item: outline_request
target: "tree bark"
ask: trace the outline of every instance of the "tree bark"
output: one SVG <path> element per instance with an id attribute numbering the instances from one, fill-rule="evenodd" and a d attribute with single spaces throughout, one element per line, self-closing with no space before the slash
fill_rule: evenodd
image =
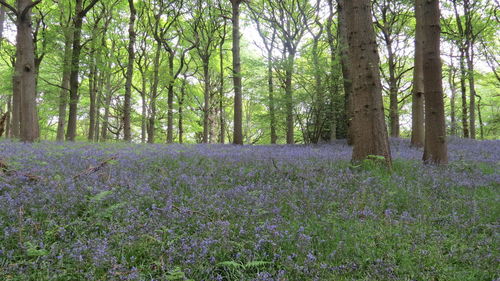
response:
<path id="1" fill-rule="evenodd" d="M 475 111 L 476 105 L 475 101 L 476 93 L 475 88 L 474 65 L 474 52 L 472 42 L 473 41 L 469 41 L 469 46 L 466 52 L 466 57 L 468 74 L 469 90 L 469 106 L 470 138 L 472 139 L 476 139 Z"/>
<path id="2" fill-rule="evenodd" d="M 425 118 L 424 113 L 424 95 L 423 66 L 423 42 L 424 38 L 423 21 L 424 21 L 423 14 L 423 0 L 415 0 L 415 11 L 416 25 L 415 46 L 414 68 L 413 77 L 412 102 L 412 122 L 411 145 L 417 147 L 424 147 L 425 131 L 424 122 Z"/>
<path id="3" fill-rule="evenodd" d="M 17 10 L 18 14 L 17 18 L 16 55 L 16 59 L 15 70 L 19 85 L 19 89 L 20 105 L 20 140 L 24 142 L 33 142 L 39 138 L 38 123 L 38 119 L 36 105 L 36 74 L 34 44 L 32 32 L 31 9 L 34 4 L 31 0 L 17 0 Z"/>
<path id="4" fill-rule="evenodd" d="M 158 96 L 159 74 L 160 65 L 161 49 L 161 43 L 157 41 L 157 47 L 153 64 L 154 64 L 153 77 L 153 82 L 151 91 L 150 106 L 150 112 L 148 126 L 148 143 L 154 143 L 155 137 L 155 133 L 156 111 L 156 100 Z"/>
<path id="5" fill-rule="evenodd" d="M 211 89 L 210 85 L 209 62 L 209 58 L 205 57 L 203 58 L 202 59 L 203 66 L 204 88 L 204 108 L 203 113 L 204 111 L 203 124 L 203 137 L 202 142 L 204 143 L 208 143 L 209 141 L 210 119 L 211 97 L 210 99 Z"/>
<path id="6" fill-rule="evenodd" d="M 352 122 L 354 138 L 354 144 L 352 158 L 352 162 L 358 162 L 368 158 L 372 155 L 383 157 L 386 165 L 390 166 L 392 161 L 389 146 L 387 130 L 384 118 L 384 112 L 382 98 L 382 89 L 379 70 L 379 59 L 375 33 L 372 23 L 371 5 L 369 0 L 353 0 L 344 2 L 343 12 L 346 20 L 347 36 L 347 40 L 349 48 L 348 53 L 352 76 L 352 86 L 353 118 Z"/>
<path id="7" fill-rule="evenodd" d="M 128 56 L 128 63 L 127 68 L 125 89 L 124 104 L 124 140 L 130 142 L 132 138 L 131 131 L 131 97 L 133 74 L 135 55 L 134 45 L 136 40 L 136 35 L 134 27 L 136 18 L 136 10 L 134 6 L 134 0 L 128 0 L 130 13 L 129 26 L 129 33 Z"/>
<path id="8" fill-rule="evenodd" d="M 327 38 L 329 46 L 330 52 L 330 78 L 329 89 L 331 97 L 331 102 L 330 106 L 331 112 L 330 111 L 331 116 L 330 127 L 330 143 L 337 139 L 337 110 L 335 100 L 337 93 L 337 84 L 335 80 L 337 79 L 336 72 L 336 54 L 335 37 L 332 30 L 333 26 L 334 9 L 333 4 L 333 0 L 328 0 L 329 12 L 326 29 L 327 31 Z"/>
<path id="9" fill-rule="evenodd" d="M 71 66 L 71 62 L 72 50 L 71 48 L 73 39 L 72 37 L 73 33 L 68 29 L 65 33 L 65 42 L 63 64 L 63 70 L 59 100 L 58 123 L 56 141 L 64 141 L 64 137 L 66 121 L 66 116 L 68 100 L 68 93 L 70 76 Z"/>
<path id="10" fill-rule="evenodd" d="M 97 84 L 97 68 L 95 60 L 95 56 L 93 53 L 90 58 L 90 64 L 89 69 L 90 67 L 89 82 L 89 97 L 90 101 L 89 110 L 89 125 L 88 138 L 87 136 L 88 141 L 93 142 L 94 138 L 96 119 L 96 105 L 97 87 L 96 82 Z"/>
<path id="11" fill-rule="evenodd" d="M 341 51 L 341 68 L 343 79 L 344 95 L 345 119 L 347 131 L 347 141 L 348 145 L 354 145 L 354 133 L 352 127 L 353 112 L 352 91 L 353 91 L 351 69 L 350 70 L 351 65 L 349 60 L 348 51 L 348 46 L 347 21 L 346 16 L 344 10 L 344 4 L 345 0 L 337 0 L 338 6 L 339 21 L 338 24 L 339 40 Z"/>
<path id="12" fill-rule="evenodd" d="M 470 136 L 468 126 L 468 112 L 467 103 L 466 82 L 466 77 L 465 56 L 465 49 L 461 48 L 460 53 L 460 75 L 461 73 L 460 82 L 461 89 L 462 105 L 462 123 L 463 137 L 465 138 L 469 138 Z"/>
<path id="13" fill-rule="evenodd" d="M 286 118 L 286 123 L 287 131 L 286 136 L 287 144 L 295 144 L 294 135 L 294 127 L 293 104 L 293 88 L 292 82 L 294 70 L 293 71 L 294 66 L 295 56 L 295 50 L 288 43 L 287 45 L 289 46 L 284 49 L 288 49 L 286 60 L 285 79 Z"/>
<path id="14" fill-rule="evenodd" d="M 441 31 L 440 24 L 439 0 L 426 0 L 423 5 L 424 27 L 424 72 L 425 104 L 425 139 L 423 159 L 424 163 L 439 164 L 447 164 L 448 160 L 447 153 L 446 132 L 443 93 L 442 78 L 442 67 L 440 55 L 440 35 Z"/>
<path id="15" fill-rule="evenodd" d="M 66 136 L 66 140 L 75 142 L 77 125 L 77 113 L 79 97 L 78 89 L 79 87 L 79 83 L 78 79 L 80 64 L 80 55 L 82 47 L 81 42 L 83 19 L 87 13 L 99 0 L 93 0 L 87 7 L 83 8 L 83 0 L 76 0 L 74 22 L 73 47 L 71 63 L 70 80 L 70 90 L 69 113 Z"/>
<path id="16" fill-rule="evenodd" d="M 167 105 L 168 109 L 167 114 L 167 143 L 173 143 L 173 110 L 174 104 L 173 106 L 174 92 L 174 64 L 175 54 L 173 51 L 169 53 L 168 62 L 169 70 L 168 68 L 169 76 L 167 100 Z"/>
<path id="17" fill-rule="evenodd" d="M 242 99 L 242 80 L 241 73 L 240 50 L 240 21 L 239 17 L 240 11 L 240 6 L 241 0 L 231 0 L 232 7 L 233 41 L 232 51 L 233 55 L 233 72 L 234 94 L 234 124 L 233 143 L 239 145 L 243 145 L 243 137 L 242 120 L 243 116 Z"/>

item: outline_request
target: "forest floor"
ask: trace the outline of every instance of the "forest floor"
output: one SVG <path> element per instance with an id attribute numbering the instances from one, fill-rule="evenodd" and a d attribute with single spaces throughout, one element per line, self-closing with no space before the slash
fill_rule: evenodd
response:
<path id="1" fill-rule="evenodd" d="M 407 140 L 391 140 L 394 167 L 391 172 L 369 161 L 354 167 L 349 162 L 351 149 L 340 141 L 334 145 L 310 146 L 153 145 L 72 143 L 62 144 L 47 142 L 28 144 L 6 141 L 0 143 L 0 280 L 490 280 L 500 278 L 498 267 L 500 238 L 500 141 L 479 141 L 452 139 L 449 144 L 450 164 L 445 167 L 426 166 L 421 163 L 422 150 L 410 148 Z"/>

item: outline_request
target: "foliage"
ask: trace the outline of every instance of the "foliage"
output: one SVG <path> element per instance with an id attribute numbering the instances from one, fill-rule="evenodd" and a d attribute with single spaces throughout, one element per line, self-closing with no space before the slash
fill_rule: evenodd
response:
<path id="1" fill-rule="evenodd" d="M 437 168 L 421 164 L 421 150 L 409 147 L 408 140 L 391 139 L 394 166 L 391 171 L 369 163 L 355 170 L 349 165 L 350 150 L 344 142 L 319 146 L 285 146 L 163 145 L 63 143 L 46 142 L 29 144 L 7 141 L 0 142 L 0 156 L 11 172 L 0 171 L 0 280 L 362 280 L 493 280 L 498 277 L 497 258 L 499 206 L 497 202 L 499 182 L 500 145 L 498 141 L 476 141 L 453 138 L 449 142 L 450 166 Z"/>

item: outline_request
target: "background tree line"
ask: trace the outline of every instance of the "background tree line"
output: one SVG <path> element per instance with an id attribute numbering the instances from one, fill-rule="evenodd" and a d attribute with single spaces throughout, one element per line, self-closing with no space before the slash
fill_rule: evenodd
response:
<path id="1" fill-rule="evenodd" d="M 3 0 L 0 11 L 1 64 L 0 110 L 5 116 L 5 136 L 30 140 L 39 139 L 106 141 L 111 140 L 178 143 L 319 143 L 347 137 L 352 143 L 355 136 L 351 129 L 356 121 L 354 96 L 358 63 L 353 62 L 352 44 L 359 44 L 350 36 L 358 24 L 365 24 L 365 30 L 374 29 L 375 49 L 380 55 L 375 60 L 380 78 L 367 88 L 380 87 L 383 97 L 382 123 L 386 123 L 391 137 L 411 137 L 413 145 L 424 146 L 424 65 L 423 54 L 425 33 L 418 19 L 429 19 L 420 0 L 383 0 L 346 2 L 330 0 L 208 0 L 89 0 L 61 1 Z M 499 3 L 495 0 L 446 0 L 441 2 L 440 32 L 441 56 L 443 62 L 445 129 L 448 134 L 474 138 L 497 138 L 500 130 L 499 93 Z M 351 4 L 369 9 L 362 22 L 356 19 Z M 386 126 L 379 125 L 375 132 L 383 135 Z M 15 94 L 24 91 L 31 92 L 30 97 Z M 358 121 L 365 124 L 371 120 Z"/>

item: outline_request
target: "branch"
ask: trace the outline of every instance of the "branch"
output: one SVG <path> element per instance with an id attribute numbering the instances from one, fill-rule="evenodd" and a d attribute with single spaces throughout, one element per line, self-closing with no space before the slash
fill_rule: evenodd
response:
<path id="1" fill-rule="evenodd" d="M 33 2 L 24 9 L 21 14 L 21 19 L 23 19 L 30 10 L 32 8 L 38 4 L 41 3 L 42 0 L 38 0 L 34 2 Z"/>
<path id="2" fill-rule="evenodd" d="M 19 16 L 18 11 L 12 6 L 5 2 L 5 0 L 0 0 L 0 4 L 4 6 L 10 10 L 17 16 Z"/>

